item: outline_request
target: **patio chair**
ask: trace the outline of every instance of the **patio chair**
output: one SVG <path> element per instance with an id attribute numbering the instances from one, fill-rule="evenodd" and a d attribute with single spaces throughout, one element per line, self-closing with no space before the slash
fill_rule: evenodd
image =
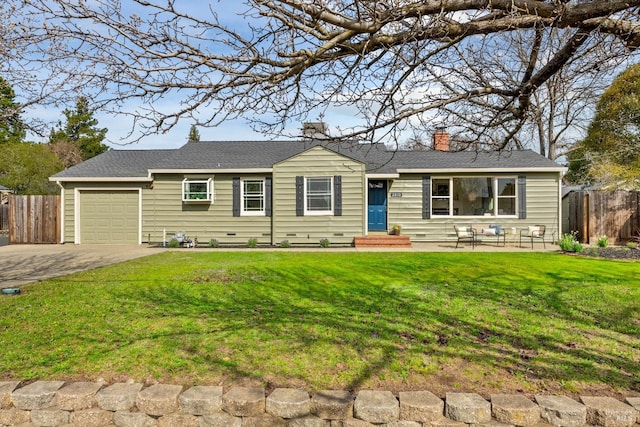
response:
<path id="1" fill-rule="evenodd" d="M 472 248 L 475 248 L 476 240 L 476 234 L 475 230 L 471 227 L 467 226 L 458 226 L 454 225 L 454 229 L 457 237 L 456 248 L 457 250 L 459 244 L 461 240 L 466 240 L 472 242 Z"/>
<path id="2" fill-rule="evenodd" d="M 534 239 L 541 239 L 543 243 L 543 247 L 546 248 L 545 240 L 546 226 L 544 225 L 534 225 L 520 231 L 520 246 L 522 246 L 522 237 L 529 238 L 531 241 L 531 248 L 533 249 L 533 245 Z"/>

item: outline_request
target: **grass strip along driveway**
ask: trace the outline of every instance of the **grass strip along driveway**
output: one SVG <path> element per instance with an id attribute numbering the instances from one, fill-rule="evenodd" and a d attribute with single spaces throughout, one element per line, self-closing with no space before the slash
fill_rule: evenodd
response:
<path id="1" fill-rule="evenodd" d="M 392 390 L 427 389 L 439 394 L 445 391 L 508 392 L 587 392 L 640 394 L 640 263 L 589 259 L 549 253 L 368 253 L 249 251 L 240 252 L 179 250 L 26 286 L 20 296 L 0 298 L 0 379 L 56 379 L 157 380 L 182 384 L 259 385 L 267 387 L 294 386 L 311 390 L 378 388 Z"/>

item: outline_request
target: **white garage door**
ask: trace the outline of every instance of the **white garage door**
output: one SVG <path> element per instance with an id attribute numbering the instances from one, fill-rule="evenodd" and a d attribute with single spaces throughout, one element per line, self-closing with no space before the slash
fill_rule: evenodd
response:
<path id="1" fill-rule="evenodd" d="M 80 241 L 85 244 L 108 243 L 115 244 L 130 243 L 135 244 L 139 243 L 139 191 L 80 191 Z"/>

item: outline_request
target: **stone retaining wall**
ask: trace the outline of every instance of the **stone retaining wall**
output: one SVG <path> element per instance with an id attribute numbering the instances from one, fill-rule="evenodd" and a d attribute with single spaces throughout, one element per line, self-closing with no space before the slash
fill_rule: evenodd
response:
<path id="1" fill-rule="evenodd" d="M 185 390 L 179 385 L 156 384 L 146 388 L 137 383 L 119 383 L 107 386 L 102 383 L 80 382 L 66 384 L 61 381 L 40 381 L 22 387 L 16 382 L 0 382 L 0 426 L 79 426 L 83 427 L 104 426 L 137 427 L 155 426 L 164 427 L 242 427 L 364 427 L 378 425 L 390 427 L 508 427 L 541 427 L 546 424 L 561 427 L 581 427 L 587 425 L 606 427 L 631 427 L 640 422 L 640 397 L 629 397 L 623 402 L 610 397 L 581 397 L 579 401 L 562 396 L 535 395 L 535 402 L 521 395 L 493 394 L 488 401 L 475 393 L 449 393 L 442 399 L 427 391 L 401 392 L 396 396 L 388 391 L 361 390 L 355 397 L 345 391 L 318 391 L 311 396 L 305 390 L 284 388 L 276 389 L 267 396 L 262 388 L 235 387 L 224 393 L 222 387 L 210 386 L 196 386 Z"/>

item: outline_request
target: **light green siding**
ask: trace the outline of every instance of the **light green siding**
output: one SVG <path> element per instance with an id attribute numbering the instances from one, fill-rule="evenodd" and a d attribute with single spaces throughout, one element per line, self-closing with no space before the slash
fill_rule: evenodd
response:
<path id="1" fill-rule="evenodd" d="M 161 243 L 165 235 L 169 240 L 177 231 L 183 231 L 191 238 L 198 238 L 199 244 L 206 244 L 213 238 L 224 244 L 246 244 L 250 238 L 256 238 L 260 244 L 271 244 L 271 218 L 266 216 L 233 216 L 232 178 L 236 176 L 245 179 L 265 178 L 266 174 L 223 174 L 219 175 L 167 174 L 159 174 L 154 177 L 153 184 L 127 183 L 65 183 L 64 230 L 65 242 L 75 242 L 75 223 L 74 219 L 75 199 L 74 189 L 107 188 L 111 190 L 122 188 L 142 188 L 142 242 Z M 182 201 L 182 182 L 186 175 L 191 179 L 204 179 L 213 178 L 213 188 L 214 198 L 213 203 L 194 202 L 186 203 Z"/>
<path id="2" fill-rule="evenodd" d="M 304 244 L 317 245 L 321 239 L 327 238 L 333 244 L 351 244 L 354 237 L 365 234 L 365 192 L 364 165 L 321 147 L 316 147 L 275 165 L 273 171 L 274 197 L 273 201 L 274 213 L 273 243 L 278 244 L 286 239 L 292 244 Z M 342 215 L 296 216 L 296 176 L 315 177 L 326 177 L 340 175 L 342 182 Z"/>
<path id="3" fill-rule="evenodd" d="M 388 221 L 389 227 L 398 224 L 402 226 L 402 234 L 409 235 L 413 241 L 456 241 L 453 225 L 490 224 L 498 224 L 504 227 L 520 229 L 525 228 L 530 225 L 541 224 L 546 225 L 550 241 L 553 233 L 557 234 L 559 221 L 559 173 L 528 173 L 526 177 L 526 199 L 527 219 L 500 217 L 455 217 L 422 219 L 422 174 L 404 174 L 398 179 L 390 181 L 389 193 L 401 193 L 402 197 L 390 197 L 388 201 Z M 439 178 L 474 176 L 504 176 L 515 177 L 517 174 L 480 174 L 476 175 L 466 174 L 444 175 L 430 174 L 432 180 Z"/>
<path id="4" fill-rule="evenodd" d="M 434 224 L 428 220 L 422 220 L 422 175 L 402 175 L 400 178 L 389 181 L 388 194 L 396 193 L 399 197 L 389 197 L 387 204 L 387 222 L 389 230 L 395 224 L 402 226 L 401 233 L 415 239 L 417 235 L 428 233 L 432 235 L 441 234 L 441 226 Z"/>
<path id="5" fill-rule="evenodd" d="M 182 201 L 182 181 L 186 176 L 182 174 L 159 174 L 154 177 L 153 189 L 143 195 L 143 235 L 153 242 L 161 242 L 165 231 L 170 239 L 176 231 L 183 231 L 191 238 L 198 238 L 199 244 L 207 244 L 212 238 L 227 244 L 246 244 L 250 238 L 256 238 L 260 244 L 271 244 L 271 218 L 266 216 L 233 216 L 233 196 L 232 181 L 235 176 L 245 179 L 265 178 L 265 175 L 247 174 L 187 175 L 189 179 L 204 179 L 213 178 L 213 203 L 204 202 L 186 203 Z"/>
<path id="6" fill-rule="evenodd" d="M 75 220 L 74 215 L 74 193 L 72 184 L 64 184 L 63 205 L 63 210 L 62 214 L 63 218 L 62 243 L 74 243 L 75 240 L 74 235 Z"/>
<path id="7" fill-rule="evenodd" d="M 93 189 L 142 191 L 142 223 L 141 228 L 142 242 L 161 243 L 165 236 L 169 239 L 179 230 L 203 244 L 214 238 L 223 244 L 245 245 L 250 238 L 256 238 L 260 244 L 278 244 L 285 240 L 295 245 L 318 245 L 320 240 L 326 238 L 333 244 L 351 244 L 354 237 L 367 234 L 366 201 L 367 182 L 363 164 L 321 147 L 316 147 L 274 165 L 272 177 L 272 216 L 233 216 L 233 178 L 250 179 L 263 179 L 271 174 L 232 173 L 216 174 L 154 174 L 153 183 L 127 182 L 110 183 L 64 182 L 64 242 L 75 243 L 77 228 L 75 217 L 80 209 L 74 205 L 82 193 Z M 390 229 L 395 223 L 401 225 L 403 234 L 410 236 L 413 241 L 455 241 L 453 225 L 498 224 L 506 228 L 514 227 L 519 230 L 535 224 L 546 224 L 550 241 L 553 232 L 557 235 L 561 208 L 559 200 L 559 173 L 526 173 L 526 219 L 499 217 L 455 217 L 422 219 L 422 174 L 403 174 L 398 178 L 388 180 L 387 224 Z M 297 176 L 308 177 L 342 177 L 342 215 L 312 215 L 300 216 L 296 215 L 296 180 Z M 182 202 L 182 182 L 185 177 L 204 180 L 213 179 L 213 202 Z M 522 174 L 432 174 L 430 179 L 472 176 L 502 176 L 515 177 Z"/>

